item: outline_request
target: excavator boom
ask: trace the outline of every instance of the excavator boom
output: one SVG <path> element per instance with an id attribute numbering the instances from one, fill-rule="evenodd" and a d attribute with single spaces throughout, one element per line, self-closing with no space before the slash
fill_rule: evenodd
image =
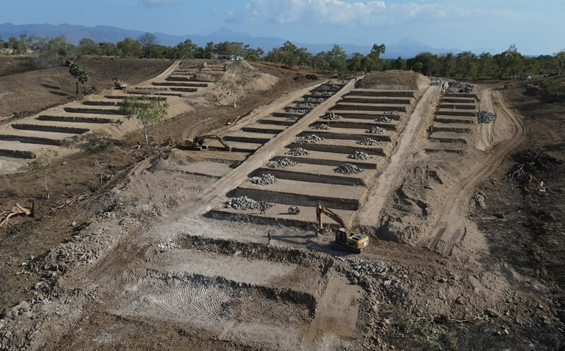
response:
<path id="1" fill-rule="evenodd" d="M 317 225 L 318 232 L 323 230 L 322 215 L 326 215 L 340 225 L 340 227 L 336 232 L 335 241 L 332 246 L 334 249 L 338 249 L 360 253 L 362 249 L 368 245 L 369 237 L 364 234 L 358 234 L 350 230 L 350 229 L 346 222 L 337 214 L 318 203 L 316 207 Z"/>

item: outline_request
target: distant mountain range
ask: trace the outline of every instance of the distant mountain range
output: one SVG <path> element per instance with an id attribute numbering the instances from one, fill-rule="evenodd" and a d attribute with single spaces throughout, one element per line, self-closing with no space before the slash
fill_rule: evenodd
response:
<path id="1" fill-rule="evenodd" d="M 14 25 L 6 22 L 6 24 L 0 24 L 0 36 L 5 40 L 12 36 L 18 37 L 23 34 L 52 38 L 59 35 L 64 35 L 69 43 L 77 45 L 82 38 L 89 38 L 97 42 L 109 42 L 116 43 L 127 37 L 136 39 L 146 32 L 134 30 L 130 30 L 109 26 L 101 26 L 89 27 L 78 25 L 62 24 L 58 25 L 42 24 Z M 211 41 L 216 43 L 226 41 L 242 42 L 255 48 L 260 47 L 267 52 L 274 47 L 281 46 L 288 40 L 275 37 L 255 37 L 245 33 L 234 32 L 224 27 L 213 33 L 206 35 L 171 35 L 163 33 L 153 33 L 158 39 L 160 44 L 174 46 L 190 38 L 194 44 L 202 46 Z M 456 54 L 462 51 L 455 48 L 434 48 L 422 43 L 408 39 L 404 39 L 396 43 L 386 45 L 386 53 L 381 57 L 386 58 L 410 58 L 421 52 L 430 52 L 436 54 L 441 54 L 449 52 Z M 349 54 L 356 52 L 366 54 L 370 52 L 372 45 L 363 46 L 343 43 L 338 44 Z M 292 42 L 299 47 L 305 47 L 313 53 L 330 50 L 334 44 L 313 44 Z M 495 52 L 490 49 L 480 49 L 474 52 L 478 54 L 484 51 Z"/>

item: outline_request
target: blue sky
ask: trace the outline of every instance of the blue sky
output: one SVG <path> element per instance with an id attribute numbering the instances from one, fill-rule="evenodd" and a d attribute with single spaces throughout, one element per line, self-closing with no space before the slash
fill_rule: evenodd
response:
<path id="1" fill-rule="evenodd" d="M 378 43 L 391 44 L 405 38 L 413 39 L 437 48 L 457 48 L 463 50 L 482 48 L 493 49 L 498 52 L 506 49 L 512 44 L 516 44 L 519 51 L 525 54 L 550 54 L 565 48 L 565 0 L 479 0 L 469 1 L 441 0 L 262 0 L 141 0 L 0 0 L 0 23 L 26 24 L 35 23 L 59 24 L 63 23 L 78 24 L 87 26 L 106 25 L 129 29 L 180 35 L 189 34 L 208 34 L 223 27 L 257 36 L 275 36 L 301 43 L 349 43 L 363 45 Z"/>

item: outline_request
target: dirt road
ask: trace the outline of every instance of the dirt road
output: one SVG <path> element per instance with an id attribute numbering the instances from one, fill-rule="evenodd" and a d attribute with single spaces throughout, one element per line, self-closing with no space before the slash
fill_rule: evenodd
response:
<path id="1" fill-rule="evenodd" d="M 451 192 L 447 193 L 438 215 L 431 228 L 431 239 L 427 242 L 426 246 L 444 255 L 449 256 L 452 252 L 454 246 L 461 242 L 466 233 L 465 220 L 465 214 L 467 213 L 469 202 L 478 184 L 489 177 L 506 157 L 524 140 L 525 134 L 525 129 L 521 117 L 517 116 L 508 108 L 506 103 L 500 96 L 498 92 L 491 92 L 494 96 L 497 114 L 503 118 L 507 118 L 513 123 L 515 128 L 512 137 L 504 143 L 500 143 L 486 154 L 483 162 L 479 163 L 463 180 L 453 187 Z"/>

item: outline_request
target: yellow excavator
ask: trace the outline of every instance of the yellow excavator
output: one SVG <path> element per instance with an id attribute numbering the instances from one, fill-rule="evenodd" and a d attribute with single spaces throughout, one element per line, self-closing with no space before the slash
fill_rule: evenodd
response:
<path id="1" fill-rule="evenodd" d="M 60 55 L 61 62 L 63 66 L 69 66 L 74 63 L 75 60 L 79 58 L 79 56 L 78 55 L 71 58 L 67 58 L 66 56 L 62 55 Z"/>
<path id="2" fill-rule="evenodd" d="M 203 135 L 201 136 L 196 136 L 196 137 L 185 140 L 185 146 L 190 149 L 195 150 L 201 150 L 206 149 L 209 147 L 208 146 L 204 144 L 204 140 L 209 139 L 214 139 L 221 143 L 227 151 L 232 151 L 232 147 L 225 143 L 225 142 L 220 136 L 216 135 Z"/>
<path id="3" fill-rule="evenodd" d="M 113 80 L 114 85 L 114 89 L 118 89 L 123 90 L 127 89 L 128 85 L 124 83 L 122 83 L 119 79 L 114 77 Z"/>
<path id="4" fill-rule="evenodd" d="M 340 225 L 335 234 L 335 240 L 332 246 L 333 249 L 353 252 L 360 254 L 361 250 L 368 246 L 369 238 L 367 235 L 353 232 L 342 218 L 334 212 L 318 203 L 316 207 L 317 224 L 316 229 L 321 233 L 324 230 L 322 220 L 323 213 Z"/>

